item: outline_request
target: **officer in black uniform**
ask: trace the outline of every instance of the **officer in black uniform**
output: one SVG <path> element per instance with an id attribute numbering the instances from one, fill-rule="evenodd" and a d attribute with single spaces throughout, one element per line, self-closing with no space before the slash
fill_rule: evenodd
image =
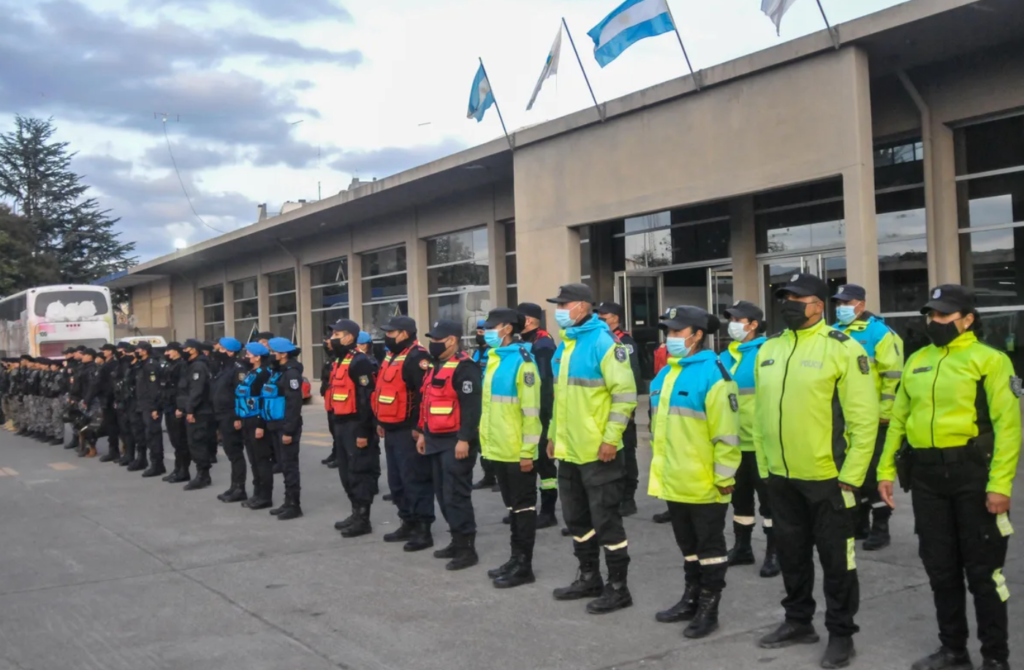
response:
<path id="1" fill-rule="evenodd" d="M 134 395 L 134 377 L 131 373 L 132 355 L 135 347 L 127 342 L 118 342 L 117 347 L 118 367 L 110 372 L 114 387 L 114 405 L 122 447 L 122 456 L 118 462 L 119 466 L 127 466 L 135 460 L 136 444 L 130 414 L 135 402 Z M 75 393 L 73 384 L 72 394 Z"/>
<path id="2" fill-rule="evenodd" d="M 179 416 L 178 409 L 184 409 L 187 398 L 183 398 L 179 406 L 179 389 L 186 365 L 182 357 L 182 345 L 177 342 L 171 342 L 165 347 L 163 367 L 161 378 L 163 382 L 163 403 L 164 420 L 169 441 L 174 451 L 175 465 L 171 473 L 161 479 L 170 483 L 182 483 L 190 480 L 191 457 L 186 436 L 187 430 L 184 416 Z"/>
<path id="3" fill-rule="evenodd" d="M 620 506 L 620 514 L 624 517 L 636 514 L 637 510 L 635 497 L 639 481 L 639 472 L 637 458 L 637 430 L 635 416 L 631 416 L 623 437 L 623 449 L 626 473 L 623 500 Z M 638 391 L 644 388 L 639 359 L 639 348 L 632 336 L 622 328 L 625 322 L 625 310 L 620 304 L 613 302 L 603 302 L 596 310 L 599 317 L 626 348 L 629 354 L 631 368 Z"/>
<path id="4" fill-rule="evenodd" d="M 141 370 L 143 363 L 140 352 L 141 343 L 134 346 L 134 351 L 130 354 L 131 362 L 129 373 L 132 377 L 132 408 L 130 417 L 136 448 L 134 460 L 127 467 L 127 471 L 143 471 L 148 468 L 148 442 L 147 427 L 139 401 L 139 384 L 141 376 Z"/>
<path id="5" fill-rule="evenodd" d="M 235 396 L 235 389 L 246 377 L 250 368 L 248 364 L 240 359 L 241 343 L 235 338 L 223 337 L 215 346 L 215 356 L 219 361 L 220 370 L 212 379 L 212 398 L 217 427 L 226 454 L 231 466 L 231 486 L 224 492 L 216 497 L 221 501 L 227 503 L 242 502 L 247 499 L 245 482 L 247 473 L 244 448 L 240 424 L 236 429 Z"/>
<path id="6" fill-rule="evenodd" d="M 323 341 L 323 362 L 320 372 L 320 394 L 321 398 L 325 398 L 330 384 L 330 378 L 335 358 L 331 351 L 331 335 L 326 335 Z M 321 463 L 329 468 L 333 469 L 338 467 L 336 441 L 333 440 L 334 432 L 334 414 L 330 411 L 326 411 L 328 431 L 332 437 L 332 446 L 331 451 L 327 458 L 323 459 Z"/>
<path id="7" fill-rule="evenodd" d="M 100 462 L 116 462 L 121 458 L 120 445 L 120 433 L 116 410 L 114 406 L 115 400 L 115 387 L 120 363 L 117 354 L 117 349 L 115 345 L 108 343 L 101 346 L 101 352 L 103 359 L 100 369 L 101 401 L 104 418 L 104 430 L 108 439 L 108 452 L 100 458 Z"/>
<path id="8" fill-rule="evenodd" d="M 95 364 L 96 352 L 91 349 L 87 349 L 82 352 L 82 364 L 78 372 L 83 390 L 83 397 L 80 408 L 86 421 L 78 426 L 80 438 L 80 449 L 78 453 L 79 457 L 96 457 L 96 433 L 87 433 L 83 430 L 97 414 L 102 412 L 100 405 L 100 380 L 99 371 Z"/>
<path id="9" fill-rule="evenodd" d="M 301 485 L 299 463 L 300 442 L 303 424 L 302 413 L 302 380 L 303 366 L 297 359 L 301 352 L 291 341 L 285 338 L 270 338 L 269 349 L 276 362 L 272 375 L 263 388 L 264 417 L 274 442 L 278 463 L 282 470 L 285 490 L 284 505 L 270 510 L 270 514 L 277 516 L 279 520 L 289 520 L 303 516 L 301 505 Z M 275 403 L 268 400 L 268 395 L 285 399 L 278 410 L 273 409 Z"/>
<path id="10" fill-rule="evenodd" d="M 212 484 L 210 476 L 210 434 L 212 423 L 213 409 L 210 397 L 210 386 L 211 376 L 207 357 L 201 354 L 202 343 L 190 338 L 183 344 L 183 351 L 188 361 L 187 367 L 179 388 L 184 387 L 184 409 L 178 409 L 186 421 L 186 434 L 192 459 L 196 466 L 196 473 L 183 490 L 196 490 L 208 487 Z"/>
<path id="11" fill-rule="evenodd" d="M 333 367 L 329 391 L 330 405 L 334 414 L 334 442 L 337 447 L 338 472 L 344 490 L 352 506 L 351 517 L 334 524 L 344 538 L 355 537 L 373 532 L 369 516 L 373 499 L 379 491 L 380 461 L 379 439 L 376 430 L 372 406 L 375 375 L 375 367 L 370 358 L 355 348 L 361 327 L 352 320 L 343 319 L 332 325 L 331 353 L 337 359 Z M 351 385 L 354 402 L 340 398 L 339 393 L 346 383 Z M 340 395 L 348 395 L 349 391 L 342 391 Z"/>
<path id="12" fill-rule="evenodd" d="M 219 461 L 217 456 L 220 444 L 220 439 L 217 428 L 217 422 L 215 413 L 211 412 L 207 419 L 209 425 L 207 433 L 209 437 L 209 457 L 211 464 L 215 464 Z M 215 378 L 220 371 L 221 361 L 218 357 L 214 355 L 214 343 L 204 340 L 201 344 L 200 352 L 206 359 L 211 379 Z"/>
<path id="13" fill-rule="evenodd" d="M 160 361 L 153 354 L 152 345 L 147 341 L 141 341 L 136 348 L 136 353 L 139 359 L 136 392 L 139 412 L 144 426 L 145 447 L 148 451 L 150 463 L 141 476 L 149 478 L 166 474 L 166 467 L 164 461 L 162 417 L 164 391 L 161 376 L 162 371 Z"/>

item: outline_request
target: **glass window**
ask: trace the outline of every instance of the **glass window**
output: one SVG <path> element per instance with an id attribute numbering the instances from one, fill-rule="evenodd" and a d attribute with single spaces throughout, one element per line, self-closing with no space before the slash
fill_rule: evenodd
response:
<path id="1" fill-rule="evenodd" d="M 925 193 L 923 187 L 877 194 L 876 200 L 878 239 L 880 301 L 882 314 L 898 312 L 913 312 L 920 308 L 922 296 L 926 295 L 929 288 L 926 228 Z"/>
<path id="2" fill-rule="evenodd" d="M 350 318 L 347 257 L 310 266 L 311 286 L 311 303 L 313 354 L 314 366 L 317 371 L 322 364 L 324 354 L 322 348 L 321 338 L 329 336 L 331 332 L 331 325 L 341 319 Z"/>
<path id="3" fill-rule="evenodd" d="M 449 319 L 462 324 L 464 334 L 463 345 L 468 346 L 475 340 L 476 332 L 476 325 L 479 320 L 486 318 L 488 312 L 492 308 L 488 291 L 473 292 L 432 297 L 429 300 L 429 310 L 431 322 L 441 319 Z"/>
<path id="4" fill-rule="evenodd" d="M 516 250 L 516 235 L 514 222 L 509 222 L 504 224 L 505 242 L 505 253 L 514 253 Z"/>
<path id="5" fill-rule="evenodd" d="M 317 310 L 312 312 L 312 337 L 314 344 L 319 343 L 325 337 L 329 337 L 332 331 L 331 326 L 339 320 L 344 319 L 348 319 L 350 314 L 349 307 L 337 307 L 324 310 Z"/>
<path id="6" fill-rule="evenodd" d="M 381 250 L 361 255 L 363 274 L 363 329 L 371 335 L 375 341 L 382 342 L 384 335 L 379 326 L 392 316 L 408 314 L 408 282 L 406 270 L 406 250 L 404 246 Z"/>
<path id="7" fill-rule="evenodd" d="M 514 308 L 518 305 L 517 256 L 515 244 L 515 228 L 514 223 L 509 223 L 504 226 L 505 231 L 506 253 L 505 263 L 506 277 L 506 306 Z"/>
<path id="8" fill-rule="evenodd" d="M 269 323 L 270 331 L 281 337 L 284 337 L 294 341 L 296 334 L 296 313 L 287 315 L 269 316 Z"/>
<path id="9" fill-rule="evenodd" d="M 1010 118 L 973 125 L 962 128 L 957 131 L 956 155 L 957 175 L 968 175 L 1024 166 L 1024 116 L 1016 116 Z"/>
<path id="10" fill-rule="evenodd" d="M 224 295 L 223 284 L 210 287 L 202 288 L 203 304 L 207 306 L 217 304 L 223 304 L 224 300 Z"/>
<path id="11" fill-rule="evenodd" d="M 361 254 L 362 262 L 363 276 L 367 277 L 406 271 L 406 250 L 404 246 L 400 246 L 369 253 Z"/>
<path id="12" fill-rule="evenodd" d="M 205 287 L 200 290 L 203 301 L 204 339 L 215 342 L 225 335 L 225 322 L 224 289 L 223 285 L 214 285 L 216 286 Z"/>
<path id="13" fill-rule="evenodd" d="M 225 327 L 224 323 L 220 323 L 216 324 L 206 324 L 204 327 L 204 340 L 216 343 L 221 338 L 225 337 Z"/>
<path id="14" fill-rule="evenodd" d="M 367 302 L 391 299 L 400 297 L 405 298 L 408 294 L 408 288 L 407 284 L 406 273 L 397 274 L 374 278 L 363 278 L 363 295 Z"/>
<path id="15" fill-rule="evenodd" d="M 268 323 L 270 331 L 281 337 L 287 338 L 294 341 L 296 337 L 297 309 L 297 297 L 295 277 L 295 271 L 290 270 L 267 275 L 268 287 Z"/>
<path id="16" fill-rule="evenodd" d="M 614 235 L 612 247 L 614 270 L 634 270 L 725 259 L 729 257 L 730 229 L 728 203 L 710 203 L 626 219 L 611 225 Z M 592 259 L 585 255 L 581 258 L 585 276 L 590 274 Z"/>
<path id="17" fill-rule="evenodd" d="M 382 342 L 384 338 L 384 331 L 379 327 L 392 317 L 400 315 L 408 315 L 408 304 L 406 300 L 400 301 L 372 303 L 363 305 L 363 317 L 362 326 L 363 330 L 369 333 L 374 340 Z"/>
<path id="18" fill-rule="evenodd" d="M 961 273 L 963 282 L 975 290 L 979 307 L 998 307 L 1024 305 L 1022 266 L 1016 263 L 1016 247 L 1024 247 L 1024 227 L 1011 228 L 961 234 Z"/>
<path id="19" fill-rule="evenodd" d="M 210 306 L 204 307 L 204 323 L 224 322 L 224 305 L 216 305 L 214 306 Z"/>
<path id="20" fill-rule="evenodd" d="M 295 273 L 291 270 L 284 272 L 276 273 L 268 275 L 268 292 L 270 295 L 292 291 L 296 291 Z"/>
<path id="21" fill-rule="evenodd" d="M 449 319 L 462 323 L 467 341 L 475 337 L 476 323 L 479 319 L 484 318 L 492 306 L 489 288 L 489 264 L 487 231 L 486 227 L 442 236 L 427 241 L 428 264 L 427 268 L 429 317 L 431 322 L 441 319 Z M 508 258 L 516 259 L 514 254 Z"/>
<path id="22" fill-rule="evenodd" d="M 232 284 L 234 300 L 238 300 L 250 298 L 256 298 L 258 295 L 258 287 L 256 278 L 252 278 L 233 282 Z"/>
<path id="23" fill-rule="evenodd" d="M 488 256 L 487 228 L 485 227 L 451 234 L 427 240 L 427 265 L 429 266 L 473 260 L 486 260 Z"/>
<path id="24" fill-rule="evenodd" d="M 258 318 L 258 300 L 255 299 L 251 300 L 242 300 L 234 303 L 234 316 L 236 320 L 239 319 Z"/>
<path id="25" fill-rule="evenodd" d="M 770 253 L 839 247 L 845 246 L 844 202 L 840 201 L 809 205 L 801 207 L 767 212 L 755 215 L 757 234 L 757 253 Z"/>
<path id="26" fill-rule="evenodd" d="M 975 228 L 1013 223 L 1024 223 L 1024 172 L 961 181 L 957 186 L 960 209 L 960 217 L 959 224 L 961 228 Z"/>
<path id="27" fill-rule="evenodd" d="M 922 184 L 924 180 L 924 170 L 923 166 L 924 150 L 922 142 L 914 141 L 891 145 L 875 146 L 875 187 L 879 190 L 893 187 Z"/>
<path id="28" fill-rule="evenodd" d="M 507 302 L 507 306 L 514 308 L 518 306 L 519 303 L 518 298 L 518 292 L 517 287 L 508 287 L 506 296 Z"/>
<path id="29" fill-rule="evenodd" d="M 254 331 L 258 330 L 259 302 L 257 297 L 258 293 L 258 284 L 255 278 L 232 282 L 234 330 L 235 337 L 243 342 L 249 341 Z"/>

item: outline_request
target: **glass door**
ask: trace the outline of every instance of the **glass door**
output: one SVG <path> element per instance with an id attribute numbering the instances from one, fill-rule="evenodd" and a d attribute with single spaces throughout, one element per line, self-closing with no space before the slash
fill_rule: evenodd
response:
<path id="1" fill-rule="evenodd" d="M 654 352 L 660 344 L 660 335 L 658 327 L 658 318 L 662 312 L 663 286 L 663 276 L 659 274 L 634 274 L 620 271 L 615 277 L 615 301 L 623 306 L 626 316 L 626 323 L 622 324 L 623 329 L 629 332 L 637 343 L 640 366 L 645 379 L 653 378 Z"/>
<path id="2" fill-rule="evenodd" d="M 801 273 L 813 274 L 824 279 L 828 285 L 828 293 L 829 297 L 837 293 L 839 287 L 847 282 L 847 265 L 844 251 L 761 260 L 761 277 L 768 333 L 780 332 L 784 327 L 779 310 L 779 305 L 775 297 L 775 291 L 789 282 L 794 274 Z M 826 318 L 830 324 L 835 323 L 835 303 L 829 298 L 826 303 Z"/>
<path id="3" fill-rule="evenodd" d="M 734 303 L 733 276 L 732 267 L 708 268 L 708 284 L 709 290 L 707 311 L 712 314 L 721 317 L 725 310 Z M 712 339 L 711 343 L 715 351 L 720 353 L 728 344 L 728 339 L 721 336 L 721 333 L 711 333 Z"/>

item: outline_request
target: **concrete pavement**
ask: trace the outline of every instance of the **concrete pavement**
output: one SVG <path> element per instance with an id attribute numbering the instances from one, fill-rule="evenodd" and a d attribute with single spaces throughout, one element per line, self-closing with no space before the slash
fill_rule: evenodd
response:
<path id="1" fill-rule="evenodd" d="M 729 570 L 720 631 L 702 642 L 684 640 L 681 626 L 654 623 L 654 613 L 676 602 L 682 589 L 682 560 L 669 527 L 650 522 L 664 504 L 642 495 L 639 515 L 626 520 L 633 561 L 629 580 L 636 606 L 602 618 L 585 614 L 583 602 L 555 603 L 549 592 L 573 579 L 576 566 L 569 541 L 553 529 L 539 532 L 535 564 L 538 583 L 509 591 L 495 591 L 484 572 L 508 558 L 508 534 L 498 493 L 475 492 L 482 565 L 452 574 L 427 552 L 410 555 L 380 539 L 397 524 L 392 505 L 378 500 L 373 509 L 374 535 L 344 541 L 331 525 L 349 512 L 336 472 L 320 465 L 329 445 L 322 409 L 308 406 L 301 456 L 304 519 L 286 522 L 214 499 L 228 484 L 228 466 L 223 455 L 213 470 L 214 487 L 195 493 L 106 464 L 0 431 L 0 670 L 291 669 L 342 668 L 356 670 L 472 668 L 507 669 L 694 668 L 816 668 L 825 644 L 772 652 L 757 648 L 756 639 L 781 619 L 782 579 L 762 580 L 753 566 Z M 903 668 L 937 646 L 930 590 L 919 560 L 907 496 L 902 497 L 893 523 L 894 545 L 879 553 L 857 552 L 862 598 L 856 668 Z M 1005 572 L 1012 591 L 1024 590 L 1024 560 L 1014 540 Z M 1011 623 L 1011 649 L 1021 650 L 1024 631 Z M 1010 600 L 1011 622 L 1024 613 L 1016 596 Z M 448 538 L 439 515 L 434 540 L 443 544 Z M 647 447 L 642 444 L 642 478 L 646 481 Z M 756 554 L 763 554 L 763 538 L 756 532 Z M 280 503 L 282 488 L 278 475 L 274 501 Z M 816 624 L 825 636 L 820 612 Z"/>

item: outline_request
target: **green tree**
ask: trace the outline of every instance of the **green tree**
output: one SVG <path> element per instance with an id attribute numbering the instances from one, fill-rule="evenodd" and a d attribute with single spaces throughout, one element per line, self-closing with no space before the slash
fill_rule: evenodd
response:
<path id="1" fill-rule="evenodd" d="M 131 266 L 137 260 L 131 255 L 135 243 L 122 243 L 113 228 L 119 219 L 111 218 L 109 210 L 101 209 L 96 199 L 87 196 L 88 187 L 71 168 L 71 161 L 75 154 L 69 151 L 67 143 L 53 140 L 56 130 L 51 119 L 38 119 L 15 116 L 15 129 L 0 135 L 0 197 L 14 204 L 20 216 L 8 224 L 7 237 L 14 235 L 27 253 L 17 259 L 15 275 L 18 290 L 42 283 L 86 283 Z"/>

